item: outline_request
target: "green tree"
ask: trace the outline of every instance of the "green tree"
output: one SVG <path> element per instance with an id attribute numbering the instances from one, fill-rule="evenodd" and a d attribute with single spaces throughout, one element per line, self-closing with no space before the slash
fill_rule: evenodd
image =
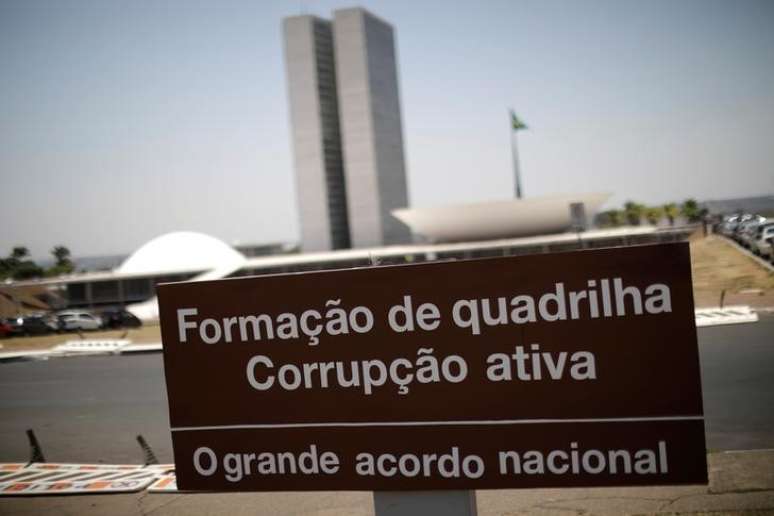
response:
<path id="1" fill-rule="evenodd" d="M 44 275 L 44 270 L 33 261 L 29 259 L 29 251 L 27 247 L 22 246 L 18 246 L 13 248 L 7 258 L 0 260 L 0 277 L 4 278 L 21 279 L 28 279 L 40 277 Z"/>
<path id="2" fill-rule="evenodd" d="M 51 254 L 55 257 L 57 267 L 58 266 L 71 266 L 72 264 L 70 259 L 71 253 L 67 247 L 63 246 L 56 246 L 51 250 Z"/>
<path id="3" fill-rule="evenodd" d="M 23 246 L 15 246 L 12 250 L 10 258 L 15 260 L 20 261 L 29 256 L 29 251 L 27 247 Z"/>
<path id="4" fill-rule="evenodd" d="M 8 258 L 0 258 L 0 279 L 5 279 L 11 275 L 12 268 Z"/>
<path id="5" fill-rule="evenodd" d="M 701 212 L 699 208 L 696 200 L 691 198 L 686 200 L 682 203 L 681 210 L 682 215 L 686 217 L 689 222 L 698 222 L 701 218 Z"/>
<path id="6" fill-rule="evenodd" d="M 55 257 L 55 265 L 46 271 L 46 276 L 55 276 L 72 272 L 74 270 L 74 266 L 70 258 L 71 254 L 69 249 L 64 246 L 56 246 L 51 250 L 51 254 Z"/>
<path id="7" fill-rule="evenodd" d="M 663 210 L 664 214 L 667 218 L 670 226 L 674 226 L 675 218 L 679 215 L 680 211 L 678 207 L 675 203 L 668 203 L 663 206 Z"/>
<path id="8" fill-rule="evenodd" d="M 620 210 L 614 209 L 606 212 L 607 221 L 609 225 L 614 227 L 618 227 L 622 224 L 623 220 L 623 212 Z"/>
<path id="9" fill-rule="evenodd" d="M 21 246 L 15 246 L 12 250 L 8 257 L 4 260 L 6 268 L 11 272 L 10 276 L 23 260 L 29 256 L 29 251 L 27 247 Z"/>
<path id="10" fill-rule="evenodd" d="M 645 207 L 641 204 L 631 201 L 627 201 L 624 205 L 624 214 L 629 225 L 640 225 L 643 214 Z"/>
<path id="11" fill-rule="evenodd" d="M 34 262 L 31 260 L 25 260 L 20 262 L 15 268 L 12 275 L 13 279 L 20 280 L 39 278 L 44 275 L 44 270 Z"/>
<path id="12" fill-rule="evenodd" d="M 663 216 L 664 213 L 662 208 L 658 206 L 650 207 L 645 208 L 644 213 L 645 217 L 650 225 L 657 225 Z"/>

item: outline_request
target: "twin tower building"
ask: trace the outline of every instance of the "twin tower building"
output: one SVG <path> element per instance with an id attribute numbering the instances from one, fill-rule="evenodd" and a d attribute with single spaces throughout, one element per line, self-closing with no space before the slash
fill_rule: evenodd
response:
<path id="1" fill-rule="evenodd" d="M 390 25 L 361 8 L 335 10 L 332 21 L 308 15 L 285 18 L 283 27 L 302 244 L 304 251 L 317 251 L 407 243 L 411 239 L 409 229 L 391 215 L 391 211 L 408 205 L 400 107 L 393 29 Z"/>

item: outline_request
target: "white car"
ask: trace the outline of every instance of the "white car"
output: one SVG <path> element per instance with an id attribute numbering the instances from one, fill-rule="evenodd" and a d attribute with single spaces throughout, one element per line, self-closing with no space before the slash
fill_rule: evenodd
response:
<path id="1" fill-rule="evenodd" d="M 750 236 L 751 232 L 755 230 L 756 227 L 766 221 L 765 217 L 754 215 L 740 223 L 735 230 L 734 237 L 737 242 L 743 246 L 749 248 L 751 247 L 751 240 Z"/>
<path id="2" fill-rule="evenodd" d="M 741 215 L 733 215 L 729 216 L 725 216 L 722 222 L 719 227 L 719 232 L 724 235 L 729 237 L 733 236 L 735 230 L 739 223 L 740 223 Z"/>
<path id="3" fill-rule="evenodd" d="M 774 237 L 774 222 L 768 221 L 763 223 L 757 227 L 752 237 L 751 248 L 755 253 L 765 256 L 770 252 L 770 245 L 767 241 L 767 239 Z"/>
<path id="4" fill-rule="evenodd" d="M 101 328 L 103 324 L 101 318 L 85 311 L 65 311 L 57 314 L 57 318 L 59 322 L 59 326 L 60 330 L 68 331 L 79 330 L 95 330 Z"/>

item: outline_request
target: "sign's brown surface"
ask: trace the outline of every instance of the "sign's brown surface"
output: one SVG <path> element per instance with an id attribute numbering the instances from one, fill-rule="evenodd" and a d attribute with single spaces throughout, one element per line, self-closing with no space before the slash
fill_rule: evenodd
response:
<path id="1" fill-rule="evenodd" d="M 159 286 L 159 298 L 165 366 L 178 485 L 182 489 L 227 490 L 299 490 L 344 489 L 371 490 L 513 488 L 522 487 L 707 483 L 700 377 L 687 243 L 554 254 L 270 276 Z"/>

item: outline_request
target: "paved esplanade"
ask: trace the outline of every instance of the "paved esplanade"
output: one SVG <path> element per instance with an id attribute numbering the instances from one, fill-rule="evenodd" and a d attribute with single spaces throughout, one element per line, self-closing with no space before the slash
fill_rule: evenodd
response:
<path id="1" fill-rule="evenodd" d="M 162 462 L 171 462 L 172 454 L 161 353 L 147 355 L 90 357 L 0 364 L 0 462 L 26 461 L 29 457 L 25 429 L 34 428 L 48 460 L 54 462 L 92 462 L 139 463 L 143 458 L 134 436 L 143 433 Z M 774 316 L 763 316 L 759 323 L 699 329 L 699 335 L 708 450 L 724 450 L 774 448 Z"/>

